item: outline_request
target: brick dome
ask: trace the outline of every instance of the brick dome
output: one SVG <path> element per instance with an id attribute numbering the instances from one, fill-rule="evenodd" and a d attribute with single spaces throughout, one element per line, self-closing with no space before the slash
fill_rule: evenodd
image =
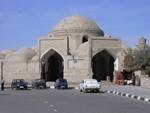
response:
<path id="1" fill-rule="evenodd" d="M 96 34 L 102 36 L 104 36 L 104 34 L 103 30 L 102 30 L 97 26 L 95 22 L 88 18 L 78 15 L 72 15 L 74 16 L 70 16 L 63 19 L 54 27 L 53 32 L 55 34 L 60 34 L 75 33 L 81 33 L 83 32 Z"/>

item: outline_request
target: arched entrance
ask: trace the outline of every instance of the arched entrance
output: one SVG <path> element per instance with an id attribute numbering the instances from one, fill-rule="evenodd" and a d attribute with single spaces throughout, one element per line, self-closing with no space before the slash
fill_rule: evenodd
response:
<path id="1" fill-rule="evenodd" d="M 61 78 L 63 78 L 63 59 L 61 55 L 54 50 L 52 49 L 49 51 L 43 56 L 42 61 L 41 74 L 41 78 L 45 79 L 47 81 L 56 81 L 56 79 Z"/>
<path id="2" fill-rule="evenodd" d="M 99 80 L 97 81 L 106 80 L 106 78 L 108 75 L 111 81 L 113 80 L 114 62 L 115 61 L 113 57 L 110 53 L 105 50 L 102 51 L 98 53 L 94 56 L 93 56 L 92 60 L 92 64 L 93 78 Z"/>

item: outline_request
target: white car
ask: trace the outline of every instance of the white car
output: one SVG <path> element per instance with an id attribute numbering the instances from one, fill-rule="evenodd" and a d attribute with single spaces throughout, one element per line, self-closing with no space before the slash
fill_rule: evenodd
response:
<path id="1" fill-rule="evenodd" d="M 83 81 L 79 84 L 79 88 L 80 92 L 84 92 L 93 91 L 99 92 L 101 87 L 100 83 L 98 83 L 96 79 L 86 79 L 82 80 Z"/>

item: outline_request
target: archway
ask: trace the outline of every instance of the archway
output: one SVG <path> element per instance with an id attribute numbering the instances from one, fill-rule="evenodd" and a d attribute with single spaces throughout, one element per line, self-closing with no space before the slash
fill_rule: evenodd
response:
<path id="1" fill-rule="evenodd" d="M 84 37 L 83 35 L 82 42 L 83 43 L 84 43 L 88 41 L 88 36 L 86 34 Z"/>
<path id="2" fill-rule="evenodd" d="M 114 62 L 115 61 L 113 57 L 110 53 L 105 50 L 104 50 L 98 53 L 94 56 L 93 56 L 92 60 L 92 64 L 93 78 L 99 80 L 97 81 L 106 80 L 107 78 L 108 75 L 111 81 L 113 80 Z"/>
<path id="3" fill-rule="evenodd" d="M 61 55 L 54 50 L 52 49 L 50 50 L 43 56 L 42 61 L 44 65 L 40 65 L 42 66 L 41 69 L 41 78 L 45 79 L 47 81 L 56 81 L 56 79 L 61 78 L 63 78 L 63 59 Z"/>

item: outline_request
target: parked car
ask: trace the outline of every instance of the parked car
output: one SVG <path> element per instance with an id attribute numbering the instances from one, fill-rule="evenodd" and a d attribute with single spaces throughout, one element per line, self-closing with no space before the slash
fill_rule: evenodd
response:
<path id="1" fill-rule="evenodd" d="M 64 79 L 60 78 L 62 79 L 57 79 L 54 85 L 55 89 L 67 89 L 68 87 L 68 83 L 66 79 Z"/>
<path id="2" fill-rule="evenodd" d="M 124 80 L 124 84 L 127 85 L 133 85 L 133 80 Z"/>
<path id="3" fill-rule="evenodd" d="M 36 80 L 32 81 L 32 88 L 35 89 L 46 89 L 47 87 L 46 88 L 46 83 L 45 79 L 34 79 Z"/>
<path id="4" fill-rule="evenodd" d="M 99 92 L 101 87 L 100 83 L 97 83 L 99 82 L 95 79 L 86 79 L 82 80 L 83 81 L 79 84 L 79 88 L 80 92 L 86 92 L 91 91 L 89 92 L 94 91 Z"/>
<path id="5" fill-rule="evenodd" d="M 17 89 L 15 90 L 19 89 L 23 89 L 27 90 L 28 88 L 28 83 L 24 81 L 26 80 L 23 79 L 14 79 L 13 81 L 12 79 L 11 88 L 13 89 Z"/>

